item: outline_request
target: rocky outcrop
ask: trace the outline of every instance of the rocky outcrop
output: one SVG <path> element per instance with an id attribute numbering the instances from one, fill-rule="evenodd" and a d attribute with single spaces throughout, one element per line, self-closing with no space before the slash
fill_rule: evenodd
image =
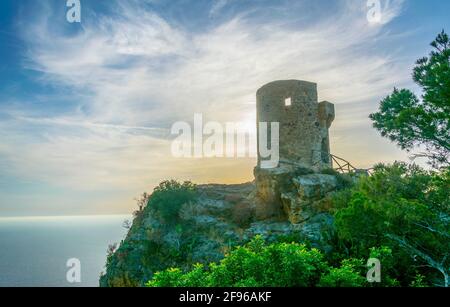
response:
<path id="1" fill-rule="evenodd" d="M 308 220 L 315 215 L 323 211 L 327 211 L 329 199 L 327 197 L 330 192 L 334 192 L 338 186 L 338 182 L 336 177 L 332 175 L 320 174 L 312 174 L 303 176 L 292 178 L 295 189 L 293 192 L 281 193 L 281 201 L 283 205 L 283 209 L 287 216 L 289 221 L 294 224 L 301 223 Z"/>
<path id="2" fill-rule="evenodd" d="M 305 169 L 288 168 L 284 169 L 277 168 L 271 171 L 255 169 L 256 182 L 237 185 L 198 185 L 198 196 L 195 201 L 183 205 L 179 213 L 179 222 L 174 225 L 169 225 L 161 221 L 147 208 L 137 214 L 127 236 L 116 251 L 108 257 L 106 271 L 101 277 L 100 286 L 141 286 L 152 277 L 155 272 L 171 267 L 179 267 L 188 270 L 194 263 L 208 263 L 218 261 L 233 247 L 247 242 L 256 235 L 261 235 L 269 242 L 278 240 L 305 241 L 327 252 L 331 248 L 327 242 L 326 231 L 334 224 L 331 215 L 327 212 L 329 195 L 339 187 L 336 175 L 318 174 Z"/>
<path id="3" fill-rule="evenodd" d="M 328 195 L 338 189 L 340 185 L 337 174 L 327 174 L 313 173 L 311 170 L 289 166 L 272 169 L 265 169 L 255 168 L 256 188 L 255 200 L 256 206 L 256 219 L 263 220 L 270 218 L 285 218 L 293 224 L 298 224 L 306 221 L 317 214 L 327 211 L 329 200 Z"/>

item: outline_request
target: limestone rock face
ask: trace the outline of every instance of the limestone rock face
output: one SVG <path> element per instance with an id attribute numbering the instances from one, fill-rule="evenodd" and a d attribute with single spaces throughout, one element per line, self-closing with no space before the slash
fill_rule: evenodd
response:
<path id="1" fill-rule="evenodd" d="M 332 175 L 324 174 L 311 174 L 293 178 L 293 182 L 298 192 L 298 196 L 303 199 L 314 199 L 316 200 L 324 197 L 326 194 L 335 190 L 337 186 L 337 180 L 336 176 Z"/>
<path id="2" fill-rule="evenodd" d="M 281 167 L 274 169 L 262 169 L 257 167 L 254 172 L 256 180 L 256 192 L 255 196 L 256 210 L 256 219 L 263 220 L 273 218 L 284 218 L 295 224 L 304 222 L 327 208 L 327 196 L 338 188 L 338 181 L 335 175 L 331 175 L 315 173 L 308 169 L 292 167 L 291 168 Z"/>
<path id="3" fill-rule="evenodd" d="M 294 176 L 298 175 L 311 173 L 313 171 L 306 169 L 294 168 L 287 166 L 270 169 L 264 169 L 256 167 L 254 171 L 256 186 L 255 202 L 256 204 L 256 218 L 259 220 L 263 220 L 273 218 L 281 218 L 285 217 L 281 200 L 281 195 L 291 191 L 293 187 L 293 183 L 292 180 Z"/>
<path id="4" fill-rule="evenodd" d="M 320 208 L 320 202 L 323 196 L 332 190 L 334 185 L 333 176 L 314 174 L 304 169 L 278 170 L 274 172 L 262 171 L 256 173 L 264 184 L 257 189 L 254 183 L 235 185 L 198 185 L 198 197 L 194 202 L 183 205 L 179 214 L 180 220 L 177 225 L 168 225 L 154 217 L 147 208 L 134 219 L 132 228 L 117 250 L 109 257 L 105 272 L 100 279 L 100 286 L 143 286 L 155 272 L 171 267 L 188 269 L 197 263 L 217 262 L 233 247 L 249 241 L 256 235 L 262 235 L 269 243 L 284 238 L 301 241 L 306 239 L 315 247 L 328 251 L 330 247 L 323 235 L 323 231 L 332 225 L 332 217 Z M 270 215 L 261 210 L 263 202 L 272 210 Z M 261 216 L 257 218 L 257 207 Z"/>
<path id="5" fill-rule="evenodd" d="M 301 176 L 293 178 L 293 182 L 297 191 L 281 194 L 281 201 L 283 205 L 283 208 L 290 222 L 294 224 L 304 222 L 325 209 L 326 196 L 331 192 L 335 191 L 338 183 L 335 176 L 322 174 L 313 174 L 309 175 Z"/>

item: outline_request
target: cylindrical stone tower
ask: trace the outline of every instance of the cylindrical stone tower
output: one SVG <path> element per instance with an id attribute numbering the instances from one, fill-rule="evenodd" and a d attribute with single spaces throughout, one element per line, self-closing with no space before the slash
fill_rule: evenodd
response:
<path id="1" fill-rule="evenodd" d="M 269 127 L 271 122 L 279 122 L 279 152 L 280 162 L 278 166 L 287 165 L 291 165 L 318 170 L 331 167 L 329 136 L 328 130 L 334 118 L 334 105 L 328 102 L 324 102 L 318 103 L 317 84 L 309 82 L 296 80 L 287 80 L 283 81 L 275 81 L 265 85 L 257 91 L 257 121 L 258 127 L 260 122 L 267 122 Z M 258 151 L 258 168 L 263 158 L 262 158 Z M 270 144 L 270 130 L 268 136 L 268 144 Z M 258 150 L 259 146 L 259 128 L 258 130 Z"/>

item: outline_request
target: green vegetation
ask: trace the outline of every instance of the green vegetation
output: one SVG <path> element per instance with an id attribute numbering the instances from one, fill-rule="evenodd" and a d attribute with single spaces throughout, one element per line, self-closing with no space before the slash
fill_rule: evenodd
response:
<path id="1" fill-rule="evenodd" d="M 174 180 L 166 181 L 159 184 L 148 199 L 147 207 L 167 223 L 173 224 L 177 222 L 179 218 L 179 213 L 182 205 L 194 200 L 196 196 L 196 186 L 192 183 L 187 181 L 182 183 L 180 183 Z"/>
<path id="2" fill-rule="evenodd" d="M 398 144 L 402 149 L 411 150 L 420 144 L 426 148 L 425 152 L 416 156 L 426 156 L 434 167 L 449 165 L 450 142 L 449 136 L 450 126 L 450 42 L 448 36 L 443 30 L 431 44 L 434 49 L 429 56 L 418 60 L 413 72 L 413 79 L 421 88 L 424 93 L 421 100 L 411 91 L 406 89 L 396 90 L 381 102 L 379 112 L 375 113 L 370 116 L 374 123 L 374 127 L 380 131 L 382 135 L 387 137 Z"/>
<path id="3" fill-rule="evenodd" d="M 280 287 L 340 286 L 361 286 L 365 284 L 365 279 L 361 276 L 350 262 L 343 263 L 340 268 L 330 268 L 325 259 L 324 255 L 317 249 L 307 249 L 304 244 L 292 243 L 277 243 L 266 245 L 263 239 L 258 236 L 244 246 L 238 247 L 229 254 L 218 264 L 213 263 L 206 267 L 200 264 L 196 265 L 193 270 L 184 273 L 179 269 L 173 268 L 155 274 L 153 279 L 146 285 L 150 287 L 244 287 L 250 286 L 255 287 L 273 286 Z"/>
<path id="4" fill-rule="evenodd" d="M 398 163 L 391 167 L 379 166 L 375 175 L 360 182 L 357 187 L 339 203 L 347 207 L 336 214 L 336 224 L 340 238 L 350 243 L 352 249 L 361 254 L 369 245 L 384 244 L 392 246 L 395 253 L 397 275 L 401 271 L 403 281 L 410 279 L 412 274 L 416 274 L 412 285 L 421 286 L 432 280 L 433 284 L 449 285 L 450 222 L 449 177 L 450 131 L 450 42 L 448 36 L 443 30 L 431 44 L 434 49 L 429 56 L 418 60 L 413 71 L 413 79 L 421 88 L 423 93 L 421 101 L 412 91 L 406 89 L 396 90 L 381 102 L 379 111 L 370 116 L 374 123 L 374 127 L 404 149 L 409 151 L 418 146 L 425 146 L 426 152 L 415 156 L 425 156 L 434 168 L 440 169 L 441 173 L 428 173 L 416 167 Z M 442 282 L 437 282 L 429 269 L 439 272 Z M 424 267 L 419 274 L 415 272 L 417 267 Z"/>
<path id="5" fill-rule="evenodd" d="M 373 175 L 359 180 L 353 188 L 335 197 L 335 226 L 340 244 L 347 250 L 347 254 L 357 257 L 368 257 L 368 251 L 375 246 L 388 246 L 392 252 L 391 260 L 384 262 L 384 271 L 396 278 L 404 285 L 408 285 L 415 276 L 419 273 L 423 274 L 430 281 L 436 279 L 436 271 L 442 276 L 440 284 L 448 285 L 450 242 L 450 198 L 449 194 L 450 180 L 450 173 L 448 169 L 440 173 L 425 171 L 414 165 L 408 165 L 401 163 L 396 163 L 391 166 L 378 165 Z"/>
<path id="6" fill-rule="evenodd" d="M 414 165 L 396 163 L 390 166 L 380 165 L 375 167 L 373 175 L 361 178 L 350 188 L 335 195 L 333 201 L 335 220 L 334 226 L 336 238 L 333 253 L 326 255 L 316 249 L 307 248 L 305 244 L 280 242 L 266 245 L 263 239 L 258 237 L 246 245 L 234 249 L 219 263 L 212 263 L 208 266 L 198 265 L 192 270 L 187 272 L 174 268 L 155 274 L 147 286 L 296 286 L 357 287 L 370 285 L 365 278 L 367 271 L 365 264 L 368 258 L 378 258 L 382 264 L 382 282 L 376 286 L 430 286 L 435 285 L 448 286 L 448 280 L 450 264 L 450 198 L 448 193 L 450 185 L 450 170 L 439 172 L 426 171 Z"/>
<path id="7" fill-rule="evenodd" d="M 123 224 L 128 230 L 127 237 L 118 244 L 111 245 L 107 250 L 106 272 L 100 276 L 100 285 L 110 287 L 135 287 L 142 286 L 144 281 L 148 280 L 156 270 L 164 270 L 168 266 L 182 266 L 192 254 L 192 250 L 195 246 L 197 238 L 194 234 L 195 230 L 190 228 L 186 223 L 180 224 L 180 213 L 182 206 L 196 200 L 197 194 L 196 186 L 190 182 L 181 183 L 173 180 L 163 182 L 157 186 L 152 194 L 143 193 L 137 200 L 137 209 L 134 213 L 134 217 L 131 228 L 128 222 Z M 169 244 L 163 235 L 171 233 Z"/>

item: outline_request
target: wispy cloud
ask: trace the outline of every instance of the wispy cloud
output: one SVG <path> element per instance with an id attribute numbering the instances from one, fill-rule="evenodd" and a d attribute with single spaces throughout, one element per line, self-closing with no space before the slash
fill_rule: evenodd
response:
<path id="1" fill-rule="evenodd" d="M 384 25 L 389 23 L 398 16 L 400 15 L 404 7 L 405 1 L 406 0 L 379 0 L 377 4 L 377 6 L 379 2 L 380 14 L 380 16 L 379 20 L 374 21 L 373 23 L 378 24 L 380 24 Z M 373 3 L 376 1 L 371 1 L 368 3 Z"/>
<path id="2" fill-rule="evenodd" d="M 18 116 L 16 119 L 22 121 L 35 124 L 50 125 L 57 125 L 64 126 L 77 127 L 91 129 L 109 129 L 121 131 L 140 131 L 152 133 L 158 136 L 164 136 L 168 137 L 170 135 L 170 131 L 166 129 L 154 127 L 140 126 L 131 126 L 112 124 L 108 124 L 91 122 L 83 120 L 78 120 L 71 118 L 58 117 L 54 118 L 39 118 Z"/>
<path id="3" fill-rule="evenodd" d="M 404 64 L 395 62 L 396 53 L 373 52 L 374 44 L 386 37 L 383 27 L 401 13 L 403 0 L 391 0 L 383 23 L 377 26 L 371 25 L 366 18 L 367 8 L 364 2 L 340 1 L 334 14 L 319 14 L 313 22 L 304 22 L 298 11 L 278 10 L 274 18 L 257 18 L 258 2 L 230 18 L 210 26 L 204 31 L 190 31 L 168 20 L 138 1 L 122 1 L 110 2 L 117 7 L 115 17 L 96 13 L 96 19 L 83 19 L 82 30 L 76 33 L 58 32 L 48 19 L 42 17 L 23 27 L 24 39 L 28 47 L 25 68 L 40 72 L 40 81 L 70 89 L 72 99 L 80 99 L 75 113 L 66 113 L 53 117 L 34 117 L 24 112 L 11 123 L 2 127 L 10 135 L 20 133 L 23 125 L 38 126 L 43 136 L 37 141 L 22 145 L 18 139 L 0 147 L 0 155 L 10 158 L 12 169 L 24 176 L 39 176 L 41 180 L 59 184 L 67 184 L 81 188 L 106 188 L 111 185 L 131 188 L 139 182 L 152 183 L 181 174 L 199 179 L 212 180 L 212 173 L 220 173 L 211 168 L 205 173 L 205 165 L 218 169 L 241 169 L 239 179 L 250 179 L 253 160 L 239 161 L 176 161 L 169 156 L 170 144 L 164 134 L 175 120 L 191 121 L 195 112 L 204 114 L 205 120 L 254 122 L 255 118 L 255 91 L 264 84 L 275 79 L 304 79 L 318 82 L 320 98 L 343 106 L 377 99 L 395 84 L 410 78 Z M 338 138 L 360 124 L 367 114 L 359 113 L 345 123 L 337 121 Z M 214 1 L 209 11 L 210 15 L 218 14 L 229 6 L 227 0 Z M 17 155 L 17 148 L 25 145 L 27 150 Z M 42 10 L 53 10 L 49 5 Z M 339 148 L 345 148 L 345 141 Z"/>
<path id="4" fill-rule="evenodd" d="M 120 1 L 121 17 L 113 19 L 102 15 L 77 36 L 55 36 L 46 28 L 47 23 L 35 25 L 29 34 L 31 68 L 43 72 L 50 81 L 63 83 L 80 91 L 93 93 L 88 102 L 91 115 L 103 121 L 114 121 L 129 125 L 139 124 L 157 118 L 163 124 L 197 111 L 224 118 L 234 118 L 237 112 L 246 107 L 249 113 L 255 90 L 264 83 L 279 78 L 302 78 L 320 82 L 322 97 L 339 102 L 354 102 L 371 97 L 396 79 L 399 68 L 391 57 L 384 55 L 376 55 L 370 52 L 373 42 L 380 33 L 381 27 L 374 28 L 366 21 L 365 6 L 345 3 L 340 14 L 298 28 L 281 19 L 269 20 L 263 24 L 253 23 L 251 18 L 237 17 L 218 25 L 208 32 L 193 34 L 174 27 L 153 12 L 148 12 L 138 5 L 127 5 Z"/>
<path id="5" fill-rule="evenodd" d="M 231 0 L 213 0 L 213 4 L 209 12 L 210 17 L 216 16 L 230 1 Z"/>

